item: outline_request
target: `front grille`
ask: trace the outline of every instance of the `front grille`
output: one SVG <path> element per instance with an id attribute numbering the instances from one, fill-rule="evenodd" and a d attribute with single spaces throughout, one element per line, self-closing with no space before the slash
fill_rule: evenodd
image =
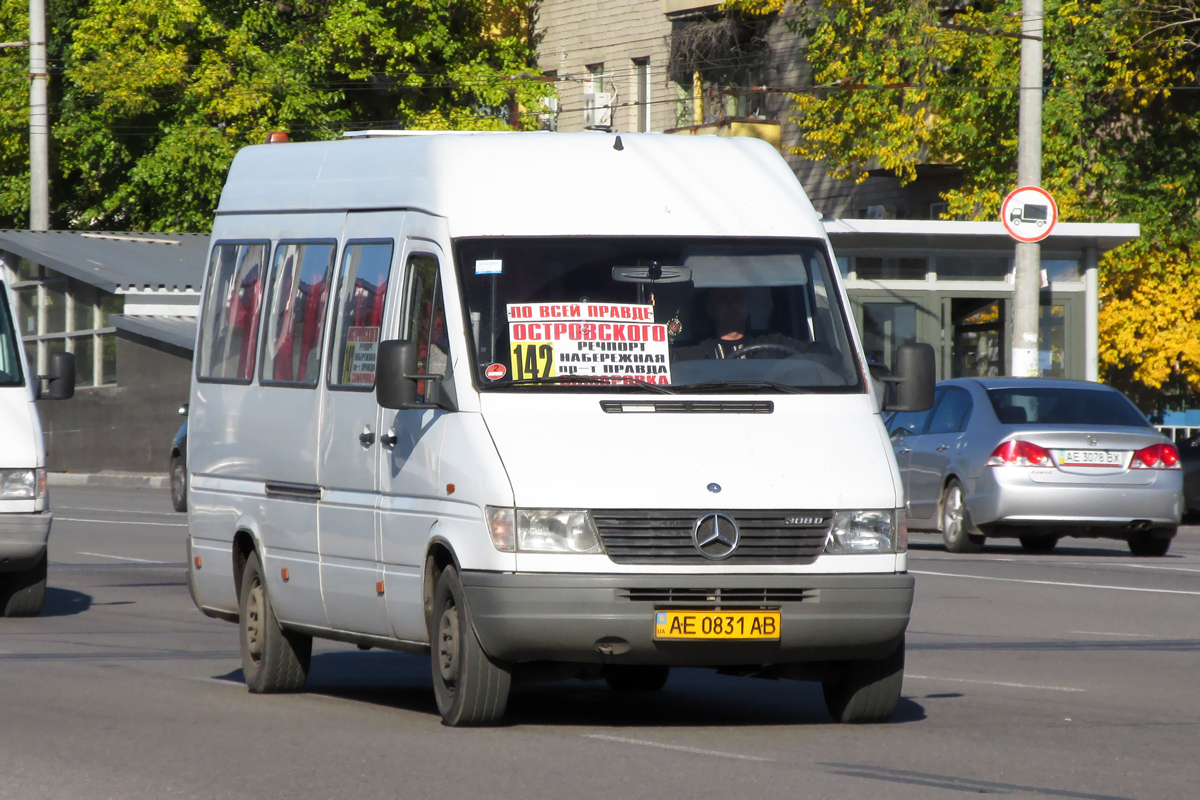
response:
<path id="1" fill-rule="evenodd" d="M 710 564 L 715 562 L 698 552 L 693 537 L 693 527 L 698 519 L 710 511 L 700 510 L 667 510 L 625 509 L 621 510 L 594 510 L 592 514 L 606 552 L 614 562 L 624 564 Z M 720 512 L 736 520 L 739 530 L 739 543 L 733 554 L 718 563 L 733 564 L 811 564 L 823 549 L 832 517 L 833 511 L 793 510 L 726 510 Z"/>
<path id="2" fill-rule="evenodd" d="M 685 608 L 709 608 L 736 605 L 757 606 L 816 600 L 818 590 L 798 588 L 629 588 L 617 590 L 618 598 L 636 602 L 647 602 Z"/>

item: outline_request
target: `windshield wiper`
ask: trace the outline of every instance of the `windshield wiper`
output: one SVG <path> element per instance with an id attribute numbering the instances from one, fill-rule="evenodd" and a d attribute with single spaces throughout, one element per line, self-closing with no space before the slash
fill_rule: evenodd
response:
<path id="1" fill-rule="evenodd" d="M 770 381 L 732 381 L 717 381 L 687 384 L 676 384 L 671 387 L 675 393 L 701 392 L 718 391 L 729 388 L 742 389 L 769 389 L 788 394 L 800 394 L 811 393 L 811 390 Z"/>
<path id="2" fill-rule="evenodd" d="M 499 388 L 516 385 L 561 384 L 587 384 L 601 385 L 618 388 L 629 387 L 637 387 L 663 394 L 676 394 L 674 387 L 668 387 L 640 381 L 631 381 L 627 383 L 616 383 L 609 379 L 588 375 L 561 375 L 559 376 L 515 379 L 503 384 L 492 384 L 488 388 Z"/>

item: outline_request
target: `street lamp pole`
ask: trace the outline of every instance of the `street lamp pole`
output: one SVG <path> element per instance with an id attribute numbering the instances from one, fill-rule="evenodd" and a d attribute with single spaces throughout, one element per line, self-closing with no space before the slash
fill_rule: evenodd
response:
<path id="1" fill-rule="evenodd" d="M 1019 93 L 1018 144 L 1018 187 L 1038 187 L 1041 183 L 1042 137 L 1043 45 L 1043 0 L 1023 0 Z M 1024 377 L 1036 377 L 1039 373 L 1038 342 L 1040 275 L 1040 243 L 1017 242 L 1016 246 L 1010 375 Z"/>
<path id="2" fill-rule="evenodd" d="M 31 230 L 48 230 L 50 226 L 49 215 L 49 130 L 46 45 L 45 0 L 30 0 L 29 7 L 30 85 L 30 211 L 29 226 Z"/>

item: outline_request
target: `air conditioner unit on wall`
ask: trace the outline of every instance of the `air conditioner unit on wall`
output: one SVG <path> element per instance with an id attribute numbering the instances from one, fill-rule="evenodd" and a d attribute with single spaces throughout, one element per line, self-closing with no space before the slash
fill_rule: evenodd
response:
<path id="1" fill-rule="evenodd" d="M 613 94 L 606 92 L 596 92 L 584 94 L 584 127 L 588 129 L 607 130 L 612 130 L 612 110 Z"/>
<path id="2" fill-rule="evenodd" d="M 895 213 L 893 208 L 885 205 L 871 205 L 866 208 L 866 219 L 874 219 L 878 220 L 895 218 Z"/>

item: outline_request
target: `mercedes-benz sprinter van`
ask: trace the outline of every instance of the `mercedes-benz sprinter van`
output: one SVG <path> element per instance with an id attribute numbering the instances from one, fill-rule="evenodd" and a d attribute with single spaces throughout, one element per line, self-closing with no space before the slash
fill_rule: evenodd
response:
<path id="1" fill-rule="evenodd" d="M 236 155 L 216 213 L 204 288 L 189 411 L 189 587 L 204 613 L 239 623 L 245 680 L 252 692 L 295 691 L 305 684 L 313 637 L 429 654 L 438 707 L 448 725 L 487 724 L 501 719 L 513 679 L 547 674 L 605 680 L 616 690 L 661 688 L 673 666 L 704 666 L 742 674 L 821 681 L 831 715 L 844 722 L 889 720 L 900 696 L 913 579 L 907 572 L 902 486 L 834 257 L 818 216 L 780 154 L 759 140 L 644 134 L 446 133 L 248 147 Z M 899 353 L 892 408 L 927 408 L 933 388 L 932 349 L 909 345 Z"/>
<path id="2" fill-rule="evenodd" d="M 47 576 L 47 547 L 52 518 L 48 502 L 45 450 L 35 399 L 68 399 L 74 392 L 74 357 L 67 353 L 54 353 L 50 359 L 50 375 L 39 378 L 31 373 L 12 310 L 15 306 L 6 283 L 0 280 L 0 617 L 39 616 L 43 607 Z M 41 391 L 43 381 L 47 384 L 46 391 Z"/>

